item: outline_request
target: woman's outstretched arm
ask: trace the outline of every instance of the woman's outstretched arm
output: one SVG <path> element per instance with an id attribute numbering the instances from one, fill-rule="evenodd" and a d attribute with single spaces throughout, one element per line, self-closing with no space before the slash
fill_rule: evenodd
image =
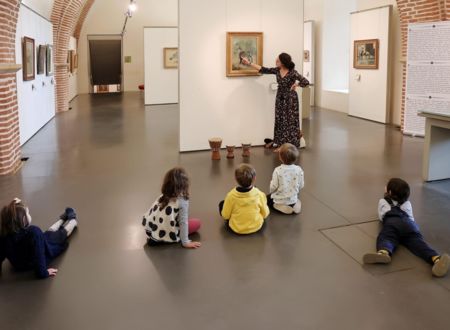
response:
<path id="1" fill-rule="evenodd" d="M 259 64 L 252 63 L 246 58 L 242 58 L 242 62 L 243 64 L 251 67 L 259 71 L 262 69 L 262 66 L 258 65 Z"/>

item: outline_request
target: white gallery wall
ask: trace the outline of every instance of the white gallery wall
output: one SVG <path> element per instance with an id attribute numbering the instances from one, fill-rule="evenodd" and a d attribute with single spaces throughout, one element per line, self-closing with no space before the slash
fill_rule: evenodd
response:
<path id="1" fill-rule="evenodd" d="M 22 3 L 47 19 L 50 20 L 51 14 L 53 8 L 54 0 L 21 0 Z"/>
<path id="2" fill-rule="evenodd" d="M 326 52 L 323 43 L 324 5 L 324 0 L 304 0 L 305 7 L 305 20 L 312 20 L 315 22 L 316 60 L 316 66 L 315 70 L 316 74 L 315 85 L 315 106 L 348 113 L 348 107 L 349 97 L 347 93 L 330 92 L 323 88 L 322 73 L 323 69 L 323 53 Z M 391 100 L 391 111 L 390 122 L 399 126 L 401 122 L 402 77 L 402 71 L 404 63 L 402 63 L 401 42 L 401 34 L 399 16 L 396 0 L 356 0 L 356 10 L 364 10 L 389 5 L 393 5 L 393 12 L 391 20 L 392 46 L 392 63 L 391 70 L 392 80 L 391 89 L 392 93 Z M 339 3 L 355 0 L 340 0 Z M 336 0 L 327 0 L 331 2 Z"/>
<path id="3" fill-rule="evenodd" d="M 349 114 L 358 117 L 378 122 L 385 123 L 389 122 L 390 96 L 390 21 L 392 10 L 391 6 L 380 7 L 380 8 L 353 13 L 351 16 L 351 39 L 348 47 L 352 52 L 349 63 L 351 65 L 350 74 Z M 355 40 L 368 40 L 371 39 L 379 39 L 379 65 L 378 69 L 357 69 L 353 68 L 353 60 L 354 58 L 353 47 Z"/>
<path id="4" fill-rule="evenodd" d="M 303 64 L 303 76 L 308 79 L 312 87 L 310 87 L 311 92 L 310 97 L 310 105 L 314 107 L 314 87 L 313 87 L 315 79 L 315 49 L 314 26 L 314 21 L 306 21 L 304 24 L 304 31 L 303 35 L 304 49 L 305 52 L 309 52 L 309 61 L 304 59 Z"/>
<path id="5" fill-rule="evenodd" d="M 178 48 L 178 27 L 148 27 L 144 29 L 144 56 L 145 78 L 145 105 L 169 104 L 178 103 L 178 69 L 164 67 L 164 59 L 163 48 Z"/>
<path id="6" fill-rule="evenodd" d="M 44 74 L 37 74 L 37 53 L 39 45 L 53 44 L 53 28 L 50 22 L 25 6 L 21 4 L 18 20 L 16 34 L 16 62 L 22 65 L 22 38 L 25 36 L 35 39 L 35 80 L 29 81 L 23 81 L 23 74 L 22 70 L 17 72 L 17 90 L 19 114 L 19 122 L 20 140 L 21 146 L 29 139 L 51 119 L 55 116 L 55 87 L 53 83 L 55 77 Z"/>
<path id="7" fill-rule="evenodd" d="M 144 83 L 144 26 L 169 26 L 173 27 L 178 25 L 178 0 L 146 0 L 137 2 L 137 9 L 132 18 L 128 20 L 126 31 L 123 41 L 123 56 L 131 56 L 131 63 L 124 63 L 123 67 L 124 83 L 123 91 L 139 91 L 138 86 Z M 80 94 L 89 92 L 88 61 L 87 35 L 92 34 L 120 34 L 125 18 L 124 14 L 128 7 L 129 1 L 119 0 L 96 0 L 92 6 L 82 28 L 78 46 L 79 56 L 78 79 L 78 90 Z"/>
<path id="8" fill-rule="evenodd" d="M 222 137 L 224 145 L 229 144 L 239 145 L 243 142 L 249 142 L 255 145 L 262 145 L 264 138 L 273 136 L 275 98 L 276 92 L 269 87 L 276 80 L 274 75 L 226 78 L 226 31 L 264 32 L 264 66 L 274 66 L 276 57 L 283 51 L 291 54 L 298 66 L 297 70 L 302 73 L 303 33 L 303 1 L 293 0 L 249 0 L 244 2 L 239 0 L 216 0 L 213 5 L 207 0 L 180 1 L 179 21 L 180 38 L 180 151 L 209 149 L 208 139 L 217 136 Z"/>

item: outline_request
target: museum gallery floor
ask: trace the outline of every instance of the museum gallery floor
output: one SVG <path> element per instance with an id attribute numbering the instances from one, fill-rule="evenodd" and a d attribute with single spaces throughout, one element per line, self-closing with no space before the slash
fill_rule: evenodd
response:
<path id="1" fill-rule="evenodd" d="M 315 111 L 313 120 L 303 123 L 309 148 L 301 152 L 300 162 L 305 171 L 306 185 L 302 192 L 303 212 L 298 216 L 271 215 L 267 228 L 262 234 L 249 237 L 235 237 L 224 231 L 217 210 L 217 203 L 233 185 L 233 168 L 242 158 L 211 162 L 210 151 L 178 154 L 178 110 L 176 106 L 144 107 L 142 98 L 136 92 L 119 95 L 78 96 L 73 104 L 73 110 L 57 116 L 26 144 L 22 154 L 30 158 L 17 175 L 1 178 L 0 200 L 4 205 L 12 196 L 22 196 L 30 206 L 35 224 L 47 228 L 66 204 L 76 206 L 80 220 L 80 228 L 73 238 L 70 249 L 56 262 L 60 270 L 56 278 L 43 281 L 34 280 L 33 274 L 14 274 L 5 262 L 0 282 L 0 323 L 2 329 L 166 329 L 447 329 L 450 322 L 450 278 L 432 279 L 427 265 L 402 249 L 390 267 L 365 267 L 360 264 L 362 254 L 373 245 L 378 228 L 376 204 L 387 178 L 400 175 L 411 183 L 415 216 L 428 240 L 440 250 L 450 251 L 450 181 L 422 185 L 421 176 L 422 139 L 403 136 L 394 128 L 323 110 Z M 166 169 L 177 164 L 185 166 L 192 176 L 191 215 L 204 220 L 199 237 L 204 246 L 195 251 L 169 246 L 153 249 L 146 247 L 140 222 L 142 214 L 158 194 L 161 178 Z M 277 156 L 261 148 L 253 148 L 250 161 L 258 169 L 257 186 L 266 191 L 273 168 L 278 165 Z"/>

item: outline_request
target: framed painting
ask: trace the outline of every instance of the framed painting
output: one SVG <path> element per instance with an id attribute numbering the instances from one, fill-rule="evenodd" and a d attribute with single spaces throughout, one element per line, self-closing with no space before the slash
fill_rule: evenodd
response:
<path id="1" fill-rule="evenodd" d="M 178 48 L 164 48 L 163 50 L 164 64 L 164 68 L 169 69 L 178 68 L 178 57 L 179 59 L 178 52 Z"/>
<path id="2" fill-rule="evenodd" d="M 303 58 L 304 62 L 310 62 L 310 51 L 308 50 L 304 50 L 303 54 Z"/>
<path id="3" fill-rule="evenodd" d="M 46 48 L 46 75 L 49 76 L 53 75 L 53 46 L 51 45 L 47 45 Z"/>
<path id="4" fill-rule="evenodd" d="M 23 80 L 26 81 L 34 80 L 35 78 L 35 43 L 34 39 L 28 37 L 24 37 L 23 39 L 22 48 L 22 53 L 23 59 L 22 59 Z"/>
<path id="5" fill-rule="evenodd" d="M 250 76 L 260 75 L 258 71 L 242 63 L 243 58 L 247 58 L 251 62 L 262 66 L 263 60 L 263 32 L 227 32 L 226 57 L 226 73 L 227 77 Z"/>
<path id="6" fill-rule="evenodd" d="M 46 46 L 44 45 L 39 45 L 38 47 L 37 66 L 37 74 L 44 74 L 45 72 L 46 53 Z"/>
<path id="7" fill-rule="evenodd" d="M 354 50 L 353 67 L 356 69 L 378 69 L 379 65 L 379 39 L 372 39 L 368 40 L 354 40 Z"/>

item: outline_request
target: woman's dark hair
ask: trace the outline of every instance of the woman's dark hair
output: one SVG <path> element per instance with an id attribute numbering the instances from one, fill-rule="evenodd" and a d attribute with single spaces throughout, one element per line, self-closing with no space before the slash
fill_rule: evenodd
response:
<path id="1" fill-rule="evenodd" d="M 409 199 L 410 193 L 410 189 L 409 184 L 405 181 L 401 179 L 397 178 L 393 178 L 389 180 L 389 181 L 386 188 L 388 196 L 391 199 L 399 204 L 403 204 L 404 203 Z"/>
<path id="2" fill-rule="evenodd" d="M 29 221 L 27 215 L 27 210 L 24 204 L 18 199 L 14 199 L 9 205 L 3 207 L 1 211 L 0 220 L 0 236 L 6 236 L 15 233 L 19 232 L 21 229 L 25 228 L 29 225 Z"/>
<path id="3" fill-rule="evenodd" d="M 289 70 L 291 70 L 295 69 L 295 64 L 292 60 L 292 58 L 289 54 L 285 53 L 281 53 L 278 58 L 283 65 L 284 66 Z"/>
<path id="4" fill-rule="evenodd" d="M 161 190 L 162 194 L 161 198 L 159 200 L 159 207 L 162 209 L 166 207 L 169 203 L 171 199 L 182 197 L 189 200 L 189 178 L 187 173 L 184 168 L 179 167 L 175 167 L 167 172 L 164 178 Z"/>

